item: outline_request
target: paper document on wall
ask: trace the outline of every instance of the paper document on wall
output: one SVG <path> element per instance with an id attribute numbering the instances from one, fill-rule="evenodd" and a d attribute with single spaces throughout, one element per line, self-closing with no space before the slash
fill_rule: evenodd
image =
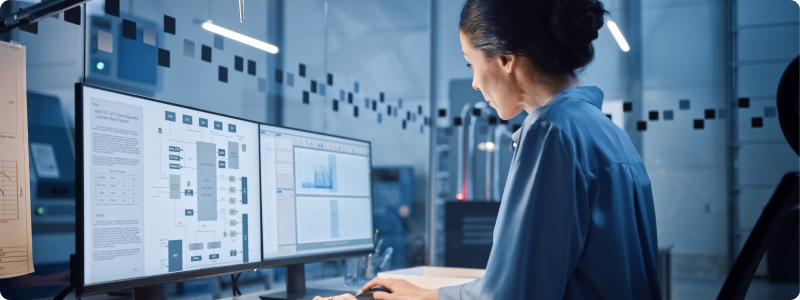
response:
<path id="1" fill-rule="evenodd" d="M 25 59 L 25 47 L 0 41 L 0 278 L 14 277 L 34 272 L 32 255 L 31 224 L 29 158 L 28 140 Z"/>

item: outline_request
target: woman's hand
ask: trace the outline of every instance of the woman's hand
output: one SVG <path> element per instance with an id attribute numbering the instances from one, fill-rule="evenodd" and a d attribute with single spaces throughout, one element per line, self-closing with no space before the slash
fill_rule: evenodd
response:
<path id="1" fill-rule="evenodd" d="M 329 299 L 333 300 L 357 300 L 357 298 L 350 294 L 342 294 L 344 295 L 335 296 L 331 298 Z M 329 298 L 327 297 L 323 297 L 317 296 L 312 300 L 328 300 Z"/>
<path id="2" fill-rule="evenodd" d="M 392 291 L 392 293 L 380 292 L 376 292 L 372 295 L 375 299 L 396 300 L 438 300 L 438 289 L 429 290 L 421 288 L 412 284 L 405 280 L 390 279 L 384 278 L 374 278 L 363 287 L 361 291 L 367 291 L 374 287 L 381 287 Z"/>

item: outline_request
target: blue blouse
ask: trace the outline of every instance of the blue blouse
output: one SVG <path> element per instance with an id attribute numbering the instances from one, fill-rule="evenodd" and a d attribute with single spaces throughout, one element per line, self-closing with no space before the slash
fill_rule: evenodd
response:
<path id="1" fill-rule="evenodd" d="M 599 88 L 587 86 L 566 89 L 527 117 L 518 133 L 518 138 L 493 237 L 493 245 L 484 277 L 463 285 L 440 288 L 438 299 L 660 299 L 657 271 L 657 236 L 651 184 L 643 163 L 627 134 L 601 112 L 603 93 Z"/>

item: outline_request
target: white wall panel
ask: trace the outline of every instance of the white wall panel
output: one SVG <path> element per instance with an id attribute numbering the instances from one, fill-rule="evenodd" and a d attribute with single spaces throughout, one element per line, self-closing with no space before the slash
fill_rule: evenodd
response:
<path id="1" fill-rule="evenodd" d="M 794 1 L 776 0 L 737 0 L 736 2 L 738 7 L 737 12 L 737 18 L 738 26 L 762 25 L 769 24 L 798 22 L 799 15 L 798 12 L 798 6 Z"/>
<path id="2" fill-rule="evenodd" d="M 777 186 L 780 180 L 785 173 L 798 170 L 798 156 L 787 143 L 779 143 L 775 144 L 744 144 L 739 147 L 739 186 L 754 185 Z"/>
<path id="3" fill-rule="evenodd" d="M 764 189 L 744 188 L 739 190 L 739 224 L 741 230 L 751 231 L 755 225 L 763 210 L 772 195 L 775 190 L 769 189 Z"/>
<path id="4" fill-rule="evenodd" d="M 773 96 L 777 94 L 777 89 L 779 81 L 785 69 L 791 60 L 788 60 L 784 63 L 776 63 L 752 65 L 743 65 L 738 67 L 738 75 L 737 79 L 738 97 Z"/>
<path id="5" fill-rule="evenodd" d="M 737 34 L 737 49 L 738 61 L 743 62 L 767 60 L 790 60 L 799 55 L 800 49 L 800 33 L 799 28 L 796 24 L 793 26 L 771 27 L 765 28 L 741 29 Z"/>

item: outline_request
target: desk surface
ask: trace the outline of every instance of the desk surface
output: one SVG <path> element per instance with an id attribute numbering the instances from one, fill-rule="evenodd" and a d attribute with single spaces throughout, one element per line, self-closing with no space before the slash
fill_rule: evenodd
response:
<path id="1" fill-rule="evenodd" d="M 352 293 L 359 288 L 348 288 L 344 286 L 344 277 L 336 277 L 315 281 L 309 281 L 306 283 L 308 288 L 332 290 L 341 290 L 343 294 L 348 292 Z M 285 291 L 285 285 L 277 288 L 248 293 L 243 293 L 243 295 L 234 297 L 221 298 L 218 300 L 260 300 L 259 296 L 267 294 Z M 330 295 L 319 295 L 322 296 L 332 296 Z"/>

